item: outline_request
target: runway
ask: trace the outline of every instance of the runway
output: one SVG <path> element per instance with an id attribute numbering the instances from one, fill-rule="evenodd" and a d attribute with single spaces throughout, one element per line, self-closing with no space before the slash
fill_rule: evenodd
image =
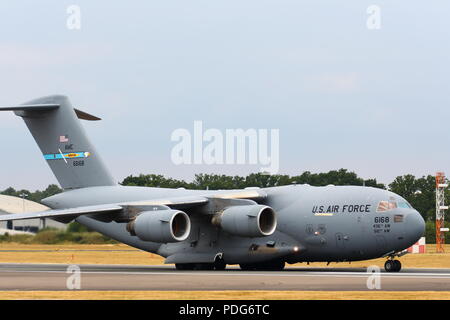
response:
<path id="1" fill-rule="evenodd" d="M 370 290 L 367 285 L 369 277 L 374 275 L 361 268 L 307 268 L 289 267 L 282 271 L 273 272 L 265 271 L 242 271 L 238 268 L 231 267 L 224 271 L 178 271 L 172 266 L 99 265 L 78 265 L 80 272 L 80 290 L 166 290 L 170 291 L 217 290 L 288 290 L 359 291 Z M 0 264 L 0 290 L 29 290 L 33 291 L 62 290 L 68 290 L 67 282 L 76 274 L 68 272 L 68 265 L 60 264 Z M 450 291 L 450 269 L 405 269 L 398 273 L 387 273 L 382 270 L 379 274 L 379 290 L 396 291 Z"/>

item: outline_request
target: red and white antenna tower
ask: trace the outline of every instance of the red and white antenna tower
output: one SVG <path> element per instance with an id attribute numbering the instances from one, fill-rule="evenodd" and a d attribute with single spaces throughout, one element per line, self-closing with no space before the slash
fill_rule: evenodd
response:
<path id="1" fill-rule="evenodd" d="M 444 226 L 444 222 L 445 210 L 449 209 L 445 204 L 445 189 L 449 186 L 445 182 L 445 174 L 442 172 L 437 172 L 436 175 L 436 253 L 444 253 L 445 236 L 444 232 L 447 231 Z"/>

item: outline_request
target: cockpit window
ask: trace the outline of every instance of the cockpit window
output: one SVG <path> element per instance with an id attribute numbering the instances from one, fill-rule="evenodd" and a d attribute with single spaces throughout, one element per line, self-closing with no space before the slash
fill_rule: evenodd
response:
<path id="1" fill-rule="evenodd" d="M 388 209 L 388 201 L 380 201 L 377 207 L 377 210 L 375 211 L 380 212 L 387 211 Z"/>
<path id="2" fill-rule="evenodd" d="M 390 200 L 392 201 L 380 201 L 377 208 L 377 212 L 381 212 L 386 211 L 397 208 L 397 203 L 398 202 Z"/>
<path id="3" fill-rule="evenodd" d="M 399 201 L 398 203 L 398 207 L 400 208 L 404 208 L 411 209 L 412 207 L 408 202 L 404 201 Z"/>
<path id="4" fill-rule="evenodd" d="M 397 208 L 403 208 L 410 209 L 413 207 L 406 201 L 400 201 L 390 200 L 388 201 L 380 201 L 377 207 L 377 212 L 382 212 Z"/>

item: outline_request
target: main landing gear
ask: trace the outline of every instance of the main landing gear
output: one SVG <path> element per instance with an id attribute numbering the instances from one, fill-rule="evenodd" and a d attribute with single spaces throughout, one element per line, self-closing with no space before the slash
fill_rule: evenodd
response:
<path id="1" fill-rule="evenodd" d="M 401 263 L 399 260 L 389 259 L 385 262 L 385 271 L 388 272 L 399 272 L 401 269 Z"/>
<path id="2" fill-rule="evenodd" d="M 177 270 L 215 270 L 220 271 L 225 270 L 227 265 L 224 259 L 223 258 L 223 253 L 218 253 L 215 258 L 213 263 L 176 263 L 175 266 Z"/>
<path id="3" fill-rule="evenodd" d="M 179 270 L 215 270 L 219 271 L 227 269 L 226 268 L 226 263 L 222 260 L 217 260 L 216 262 L 212 263 L 179 263 L 175 264 L 176 269 Z"/>

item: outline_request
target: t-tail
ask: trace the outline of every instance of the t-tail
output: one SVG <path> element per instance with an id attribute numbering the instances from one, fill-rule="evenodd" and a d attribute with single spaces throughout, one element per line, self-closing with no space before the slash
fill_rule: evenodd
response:
<path id="1" fill-rule="evenodd" d="M 56 177 L 62 188 L 67 189 L 72 189 L 96 186 L 111 186 L 116 184 L 100 157 L 87 137 L 79 119 L 90 120 L 101 120 L 96 117 L 82 111 L 73 108 L 68 98 L 60 94 L 36 99 L 18 106 L 8 107 L 1 107 L 0 111 L 13 111 L 18 116 L 22 117 L 38 145 L 45 159 Z"/>

